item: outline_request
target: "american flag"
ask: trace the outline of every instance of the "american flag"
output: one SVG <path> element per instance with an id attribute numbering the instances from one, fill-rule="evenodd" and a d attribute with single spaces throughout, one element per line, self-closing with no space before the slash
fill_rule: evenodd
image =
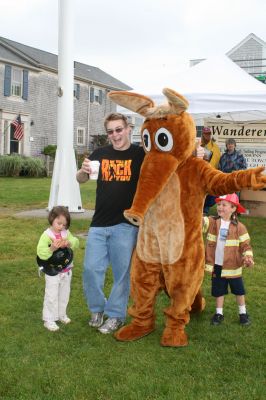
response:
<path id="1" fill-rule="evenodd" d="M 22 123 L 21 122 L 21 118 L 19 114 L 16 119 L 11 123 L 15 128 L 14 135 L 14 139 L 19 140 L 21 140 L 22 139 L 24 134 L 23 129 Z"/>

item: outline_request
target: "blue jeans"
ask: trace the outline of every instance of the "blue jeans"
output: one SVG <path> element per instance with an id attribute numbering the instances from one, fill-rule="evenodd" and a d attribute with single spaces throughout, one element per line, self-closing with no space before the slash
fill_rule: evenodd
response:
<path id="1" fill-rule="evenodd" d="M 132 225 L 126 223 L 123 223 L 112 226 L 106 227 L 90 227 L 88 235 L 85 253 L 83 280 L 83 286 L 87 304 L 91 312 L 103 312 L 109 317 L 116 317 L 124 320 L 126 316 L 129 293 L 131 256 L 136 243 L 138 228 Z M 107 300 L 103 291 L 106 271 L 109 264 L 111 264 L 114 282 L 109 298 Z"/>

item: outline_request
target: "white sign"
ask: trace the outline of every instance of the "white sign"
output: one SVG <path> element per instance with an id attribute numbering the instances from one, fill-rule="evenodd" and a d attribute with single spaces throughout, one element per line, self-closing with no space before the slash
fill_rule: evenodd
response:
<path id="1" fill-rule="evenodd" d="M 265 166 L 266 168 L 266 149 L 256 148 L 258 149 L 248 149 L 241 147 L 241 150 L 247 162 L 247 167 L 249 168 L 253 168 L 259 166 Z"/>
<path id="2" fill-rule="evenodd" d="M 224 152 L 226 139 L 233 138 L 237 144 L 237 149 L 241 151 L 246 159 L 248 168 L 253 168 L 259 166 L 266 166 L 266 123 L 252 123 L 248 122 L 244 123 L 237 122 L 232 124 L 227 121 L 219 121 L 219 122 L 212 120 L 206 120 L 206 126 L 211 127 L 212 134 L 221 150 L 222 154 Z"/>
<path id="3" fill-rule="evenodd" d="M 266 146 L 266 124 L 254 124 L 256 123 L 250 124 L 230 124 L 226 123 L 222 124 L 216 124 L 216 125 L 208 123 L 207 125 L 211 128 L 213 136 L 217 139 L 218 143 L 224 143 L 226 139 L 231 138 L 235 139 L 238 144 L 243 144 L 247 145 L 251 143 L 259 145 L 255 147 Z"/>

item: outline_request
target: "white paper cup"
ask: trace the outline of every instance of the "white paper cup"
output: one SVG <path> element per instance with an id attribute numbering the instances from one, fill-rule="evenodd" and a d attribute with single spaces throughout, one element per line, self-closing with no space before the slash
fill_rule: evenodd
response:
<path id="1" fill-rule="evenodd" d="M 98 178 L 100 163 L 98 160 L 93 160 L 95 161 L 90 161 L 90 165 L 89 163 L 91 169 L 90 178 L 92 180 L 97 180 Z"/>

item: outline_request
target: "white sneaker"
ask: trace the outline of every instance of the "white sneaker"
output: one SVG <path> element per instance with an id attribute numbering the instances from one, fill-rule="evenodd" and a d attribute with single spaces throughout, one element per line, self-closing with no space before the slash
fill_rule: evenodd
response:
<path id="1" fill-rule="evenodd" d="M 59 329 L 58 325 L 54 322 L 46 321 L 44 323 L 44 327 L 50 331 L 58 331 Z"/>
<path id="2" fill-rule="evenodd" d="M 67 323 L 68 325 L 71 321 L 71 319 L 67 316 L 64 317 L 59 319 L 60 321 L 61 322 L 66 325 Z"/>

